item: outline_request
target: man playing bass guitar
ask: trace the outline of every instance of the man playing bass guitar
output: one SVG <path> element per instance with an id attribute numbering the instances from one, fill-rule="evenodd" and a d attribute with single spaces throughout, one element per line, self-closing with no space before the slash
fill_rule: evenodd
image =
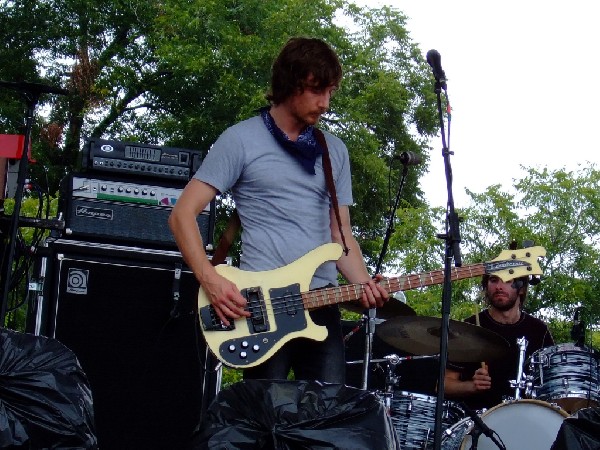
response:
<path id="1" fill-rule="evenodd" d="M 328 108 L 331 97 L 342 79 L 342 70 L 336 53 L 322 40 L 307 38 L 291 38 L 273 63 L 270 93 L 266 94 L 271 106 L 260 109 L 260 114 L 230 127 L 218 138 L 192 180 L 187 185 L 172 211 L 169 224 L 184 259 L 198 280 L 212 307 L 211 311 L 225 328 L 237 319 L 250 317 L 249 295 L 243 295 L 236 284 L 218 273 L 207 258 L 196 220 L 197 216 L 217 194 L 231 190 L 242 225 L 242 251 L 240 268 L 249 272 L 268 271 L 286 266 L 317 247 L 334 242 L 344 246 L 347 250 L 339 259 L 319 264 L 311 279 L 309 289 L 317 289 L 337 284 L 338 271 L 351 283 L 360 284 L 362 290 L 358 297 L 364 308 L 382 307 L 389 294 L 368 273 L 359 245 L 353 236 L 348 205 L 353 204 L 348 151 L 343 141 L 324 131 L 324 144 L 315 125 Z M 244 370 L 244 379 L 286 379 L 291 368 L 297 380 L 316 380 L 334 383 L 345 383 L 344 346 L 338 305 L 330 305 L 309 311 L 313 323 L 327 328 L 327 337 L 320 341 L 300 337 L 282 343 L 271 357 Z M 329 154 L 338 207 L 326 180 L 327 172 L 324 152 Z M 273 327 L 266 319 L 256 327 Z M 246 351 L 240 351 L 241 360 L 246 356 Z"/>

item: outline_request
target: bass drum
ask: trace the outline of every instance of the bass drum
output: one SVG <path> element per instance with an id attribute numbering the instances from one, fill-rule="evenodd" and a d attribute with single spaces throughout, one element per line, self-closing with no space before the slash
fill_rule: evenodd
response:
<path id="1" fill-rule="evenodd" d="M 508 450 L 539 449 L 550 449 L 556 437 L 562 423 L 568 414 L 559 407 L 542 401 L 530 399 L 526 399 L 502 403 L 486 411 L 480 416 L 482 421 L 491 429 Z M 463 419 L 445 432 L 442 441 L 442 449 L 447 450 L 467 450 L 474 448 L 481 450 L 497 450 L 498 446 L 486 436 L 481 433 L 475 446 L 472 441 L 472 433 L 474 426 L 471 420 Z M 459 439 L 462 432 L 463 438 Z M 460 439 L 460 446 L 457 445 Z"/>

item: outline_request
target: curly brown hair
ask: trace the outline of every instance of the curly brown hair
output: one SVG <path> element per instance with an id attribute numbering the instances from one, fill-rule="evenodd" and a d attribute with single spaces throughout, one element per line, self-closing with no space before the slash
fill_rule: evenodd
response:
<path id="1" fill-rule="evenodd" d="M 273 64 L 271 79 L 271 89 L 266 96 L 267 100 L 276 105 L 281 103 L 291 96 L 302 91 L 307 87 L 318 89 L 324 89 L 330 86 L 338 86 L 342 77 L 342 69 L 337 55 L 330 46 L 323 41 L 315 38 L 296 37 L 288 40 Z M 309 85 L 308 80 L 311 74 L 312 78 Z"/>

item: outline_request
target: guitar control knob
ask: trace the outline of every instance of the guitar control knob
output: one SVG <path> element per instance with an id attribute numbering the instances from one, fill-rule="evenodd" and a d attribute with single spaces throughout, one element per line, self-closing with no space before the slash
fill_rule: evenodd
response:
<path id="1" fill-rule="evenodd" d="M 243 349 L 247 349 L 249 347 L 249 343 L 246 341 L 242 341 L 241 346 Z"/>
<path id="2" fill-rule="evenodd" d="M 245 351 L 241 351 L 239 357 L 240 355 L 240 359 L 247 359 L 247 353 Z"/>
<path id="3" fill-rule="evenodd" d="M 236 349 L 235 345 L 231 344 L 228 346 L 228 350 L 231 354 L 232 353 L 236 351 Z"/>
<path id="4" fill-rule="evenodd" d="M 260 348 L 258 344 L 254 344 L 256 345 L 253 345 L 252 349 L 254 353 L 258 353 L 260 350 Z"/>

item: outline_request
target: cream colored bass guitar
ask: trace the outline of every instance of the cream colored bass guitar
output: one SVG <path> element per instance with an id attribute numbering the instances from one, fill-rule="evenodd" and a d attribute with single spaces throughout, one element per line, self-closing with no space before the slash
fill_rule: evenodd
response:
<path id="1" fill-rule="evenodd" d="M 210 349 L 219 360 L 229 367 L 238 368 L 249 368 L 264 362 L 288 341 L 301 337 L 322 341 L 328 335 L 325 327 L 314 324 L 307 311 L 328 305 L 359 300 L 362 296 L 363 288 L 360 283 L 309 291 L 310 282 L 316 269 L 326 261 L 336 260 L 341 256 L 342 248 L 337 244 L 332 243 L 320 246 L 288 265 L 274 270 L 258 272 L 245 271 L 226 265 L 217 266 L 217 272 L 237 285 L 247 302 L 247 307 L 252 317 L 236 319 L 227 327 L 221 323 L 201 286 L 198 298 L 199 318 L 203 334 Z M 475 264 L 452 269 L 452 281 L 489 274 L 494 274 L 505 280 L 527 275 L 542 275 L 537 258 L 545 255 L 545 248 L 537 246 L 516 250 L 505 250 L 495 259 L 486 263 Z M 431 272 L 388 278 L 381 281 L 381 285 L 390 293 L 444 283 L 443 269 Z"/>

